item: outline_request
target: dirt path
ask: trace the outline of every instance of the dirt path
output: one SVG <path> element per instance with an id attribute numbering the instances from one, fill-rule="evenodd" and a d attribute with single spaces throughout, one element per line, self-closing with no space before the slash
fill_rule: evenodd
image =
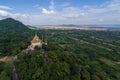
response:
<path id="1" fill-rule="evenodd" d="M 17 76 L 15 65 L 12 63 L 10 64 L 12 76 L 12 80 L 19 80 L 18 75 Z M 1 57 L 0 60 L 0 62 L 3 62 L 7 64 L 9 63 L 6 63 L 16 59 L 16 56 L 12 57 L 4 56 L 6 57 Z"/>
<path id="2" fill-rule="evenodd" d="M 0 62 L 7 62 L 8 61 L 8 57 L 7 56 L 5 57 L 0 58 Z"/>
<path id="3" fill-rule="evenodd" d="M 19 80 L 18 76 L 16 72 L 15 65 L 13 64 L 11 65 L 12 73 L 12 80 Z"/>

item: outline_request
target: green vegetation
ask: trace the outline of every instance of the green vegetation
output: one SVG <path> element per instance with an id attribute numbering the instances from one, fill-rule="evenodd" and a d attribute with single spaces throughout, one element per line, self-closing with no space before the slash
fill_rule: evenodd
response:
<path id="1" fill-rule="evenodd" d="M 10 18 L 6 18 L 8 19 L 1 20 L 0 23 L 0 51 L 1 55 L 0 53 L 1 57 L 2 55 L 4 56 L 6 55 L 17 54 L 23 49 L 26 47 L 29 41 L 26 40 L 31 40 L 28 38 L 31 38 L 32 34 L 33 31 L 27 28 L 25 25 L 18 21 L 14 20 Z"/>
<path id="2" fill-rule="evenodd" d="M 120 32 L 106 31 L 92 31 L 72 30 L 36 30 L 36 31 L 28 29 L 28 28 L 24 29 L 25 25 L 23 28 L 22 26 L 20 32 L 16 31 L 16 30 L 15 26 L 14 28 L 10 30 L 10 33 L 7 32 L 7 29 L 0 28 L 1 32 L 0 33 L 0 55 L 3 56 L 9 55 L 9 56 L 18 54 L 18 59 L 14 61 L 15 67 L 16 67 L 16 71 L 20 80 L 120 80 L 120 68 L 118 62 L 120 62 Z M 33 51 L 29 51 L 28 53 L 24 53 L 23 50 L 27 48 L 27 45 L 29 45 L 31 40 L 34 35 L 36 32 L 41 39 L 42 34 L 45 38 L 46 35 L 48 40 L 48 45 L 43 45 L 42 49 L 37 48 Z M 0 63 L 0 80 L 11 80 L 11 75 L 9 70 L 7 69 L 10 69 L 8 63 Z M 4 66 L 6 66 L 7 65 L 6 69 Z M 14 25 L 12 21 L 10 24 L 12 23 Z"/>
<path id="3" fill-rule="evenodd" d="M 11 80 L 11 75 L 10 68 L 10 64 L 8 63 L 4 63 L 0 62 L 0 80 Z"/>
<path id="4" fill-rule="evenodd" d="M 65 31 L 48 30 L 50 31 L 45 32 L 48 36 L 48 46 L 43 46 L 44 52 L 39 51 L 41 50 L 37 50 L 27 53 L 20 53 L 19 59 L 16 62 L 17 71 L 22 80 L 25 78 L 28 80 L 30 79 L 33 80 L 39 80 L 37 79 L 44 80 L 90 80 L 119 80 L 120 78 L 120 69 L 119 67 L 120 65 L 115 62 L 120 62 L 119 45 L 119 40 L 118 38 L 116 43 L 116 37 L 117 39 L 120 34 L 120 32 L 114 32 L 94 31 L 81 31 L 77 30 Z M 102 44 L 102 43 L 106 43 L 107 44 Z M 110 34 L 109 36 L 107 35 Z M 23 72 L 20 71 L 22 70 Z M 93 39 L 93 43 L 92 41 Z"/>

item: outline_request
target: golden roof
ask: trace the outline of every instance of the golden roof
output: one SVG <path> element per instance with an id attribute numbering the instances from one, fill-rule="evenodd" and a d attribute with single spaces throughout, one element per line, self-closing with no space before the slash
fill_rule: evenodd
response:
<path id="1" fill-rule="evenodd" d="M 32 43 L 37 43 L 41 41 L 37 35 L 36 34 L 31 42 Z"/>

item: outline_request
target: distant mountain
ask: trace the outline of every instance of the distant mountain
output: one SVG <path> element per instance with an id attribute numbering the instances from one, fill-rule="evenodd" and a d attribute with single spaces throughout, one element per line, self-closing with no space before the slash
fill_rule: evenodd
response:
<path id="1" fill-rule="evenodd" d="M 5 18 L 7 19 L 0 20 L 0 32 L 17 32 L 18 33 L 19 32 L 23 32 L 30 31 L 30 29 L 22 23 L 18 21 L 11 18 Z"/>

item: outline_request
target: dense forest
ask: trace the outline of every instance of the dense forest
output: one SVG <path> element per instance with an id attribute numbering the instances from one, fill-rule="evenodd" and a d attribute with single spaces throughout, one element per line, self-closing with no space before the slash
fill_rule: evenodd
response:
<path id="1" fill-rule="evenodd" d="M 30 29 L 20 22 L 9 18 L 8 19 L 2 20 L 0 22 L 0 57 L 18 55 L 18 59 L 17 59 L 13 61 L 9 61 L 5 63 L 4 62 L 0 62 L 0 80 L 12 80 L 12 75 L 10 66 L 13 64 L 15 65 L 17 74 L 18 74 L 19 80 L 120 80 L 120 32 L 116 31 L 94 31 L 74 30 L 32 30 Z M 44 45 L 40 48 L 36 47 L 34 51 L 30 51 L 26 53 L 22 50 L 26 49 L 29 44 L 35 33 L 37 33 L 40 38 L 42 37 L 47 38 L 48 42 L 48 45 Z"/>

